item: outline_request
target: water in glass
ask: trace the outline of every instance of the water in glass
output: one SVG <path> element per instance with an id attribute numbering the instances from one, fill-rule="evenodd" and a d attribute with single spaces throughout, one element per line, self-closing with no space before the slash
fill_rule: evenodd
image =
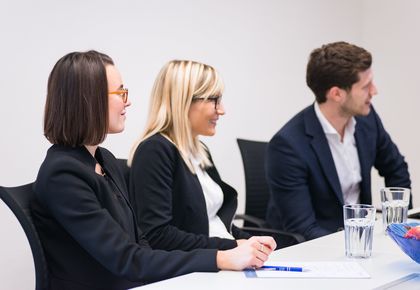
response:
<path id="1" fill-rule="evenodd" d="M 406 222 L 407 218 L 408 204 L 409 203 L 403 200 L 391 200 L 393 201 L 388 201 L 382 202 L 382 211 L 383 223 L 384 231 L 390 223 L 401 223 Z"/>
<path id="2" fill-rule="evenodd" d="M 344 221 L 345 229 L 345 241 L 346 257 L 357 257 L 366 258 L 371 256 L 374 220 L 370 218 L 352 218 Z"/>

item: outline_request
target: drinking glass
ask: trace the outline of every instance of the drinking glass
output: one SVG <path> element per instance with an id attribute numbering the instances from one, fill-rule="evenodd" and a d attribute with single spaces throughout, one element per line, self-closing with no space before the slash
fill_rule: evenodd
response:
<path id="1" fill-rule="evenodd" d="M 406 188 L 394 187 L 386 187 L 381 189 L 382 214 L 383 222 L 383 228 L 384 232 L 389 224 L 394 223 L 405 223 L 407 220 L 407 214 L 409 202 L 410 194 L 410 189 Z"/>
<path id="2" fill-rule="evenodd" d="M 373 231 L 376 211 L 375 206 L 363 204 L 355 204 L 351 205 L 344 205 L 343 210 L 345 233 L 345 253 L 347 257 L 354 258 L 367 258 L 371 256 L 372 249 Z"/>

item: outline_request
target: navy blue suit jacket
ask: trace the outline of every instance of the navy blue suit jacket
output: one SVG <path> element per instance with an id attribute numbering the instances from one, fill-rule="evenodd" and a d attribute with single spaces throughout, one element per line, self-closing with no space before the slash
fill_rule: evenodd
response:
<path id="1" fill-rule="evenodd" d="M 343 195 L 331 151 L 321 125 L 315 113 L 314 106 L 311 105 L 299 113 L 274 135 L 269 144 L 266 163 L 267 169 L 267 179 L 271 193 L 271 197 L 268 208 L 267 221 L 272 227 L 302 234 L 306 239 L 313 239 L 336 231 L 343 228 L 342 206 L 344 205 Z M 371 204 L 371 170 L 373 166 L 378 170 L 379 174 L 385 178 L 385 186 L 391 186 L 410 187 L 411 185 L 407 164 L 397 148 L 384 128 L 378 115 L 372 107 L 368 116 L 356 118 L 355 138 L 360 162 L 362 180 L 360 186 L 360 203 Z"/>

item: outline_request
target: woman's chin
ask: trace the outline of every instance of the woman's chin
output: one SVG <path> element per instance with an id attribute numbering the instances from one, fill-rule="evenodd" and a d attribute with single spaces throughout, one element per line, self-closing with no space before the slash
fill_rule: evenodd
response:
<path id="1" fill-rule="evenodd" d="M 120 128 L 112 128 L 111 130 L 111 127 L 108 131 L 108 134 L 117 134 L 123 132 L 125 127 L 124 126 Z"/>

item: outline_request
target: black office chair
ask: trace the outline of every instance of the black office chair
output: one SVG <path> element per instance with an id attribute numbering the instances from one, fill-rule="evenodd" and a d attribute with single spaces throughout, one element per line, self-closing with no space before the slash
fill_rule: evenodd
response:
<path id="1" fill-rule="evenodd" d="M 266 181 L 265 156 L 268 144 L 267 142 L 256 141 L 241 139 L 237 139 L 243 162 L 245 175 L 246 194 L 245 213 L 236 215 L 234 219 L 240 219 L 244 220 L 244 226 L 242 229 L 254 235 L 260 235 L 264 234 L 272 235 L 276 240 L 279 248 L 285 247 L 305 241 L 304 237 L 300 234 L 287 232 L 279 230 L 270 229 L 265 220 L 268 202 L 270 197 L 270 192 Z"/>
<path id="2" fill-rule="evenodd" d="M 49 274 L 48 273 L 47 263 L 44 254 L 43 248 L 32 219 L 30 204 L 35 197 L 32 188 L 33 183 L 15 187 L 0 187 L 0 197 L 11 210 L 19 221 L 27 237 L 30 245 L 34 262 L 36 283 L 35 288 L 37 290 L 44 290 L 48 289 Z"/>

